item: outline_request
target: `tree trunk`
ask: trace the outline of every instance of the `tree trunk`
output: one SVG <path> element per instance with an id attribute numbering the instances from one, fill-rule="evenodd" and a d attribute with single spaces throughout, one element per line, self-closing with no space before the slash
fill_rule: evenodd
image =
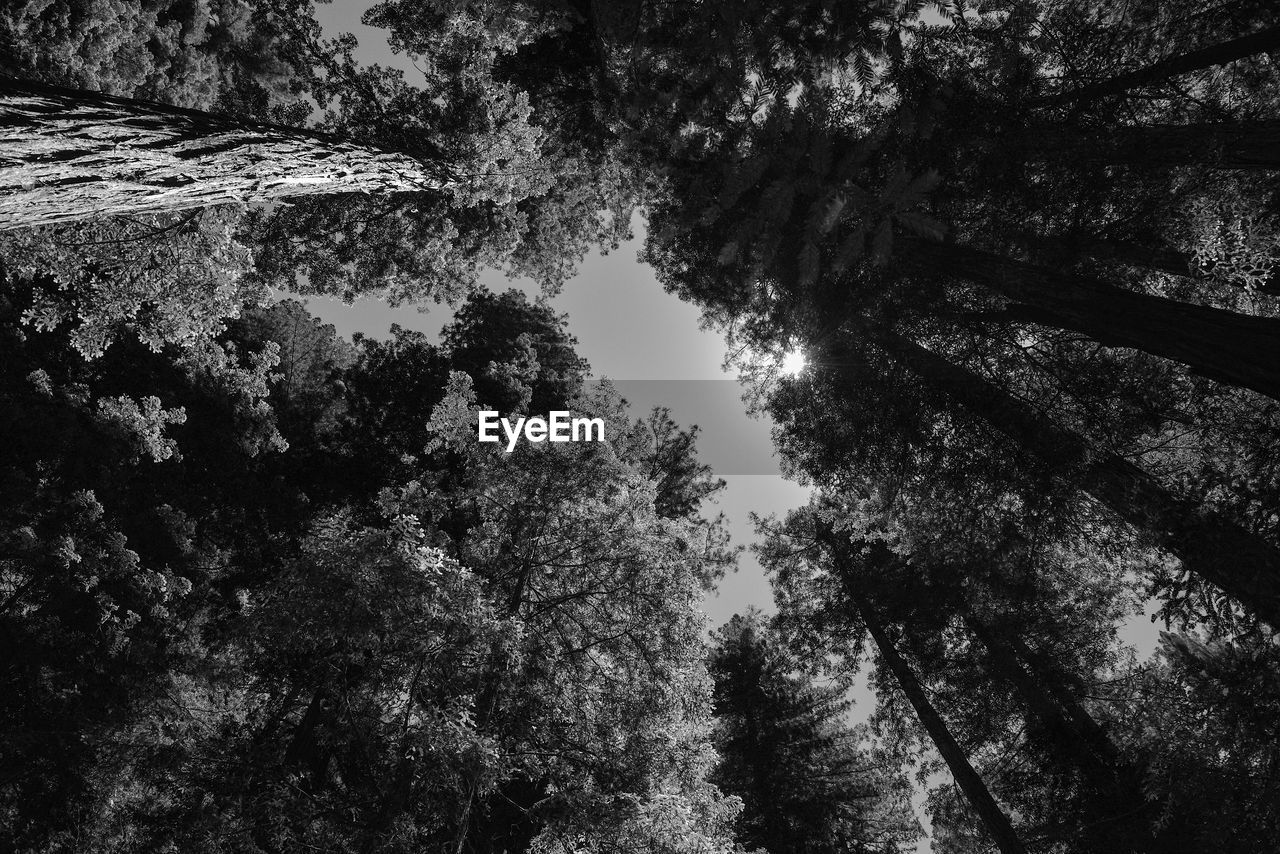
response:
<path id="1" fill-rule="evenodd" d="M 1192 166 L 1218 169 L 1272 171 L 1280 169 L 1280 120 L 1258 122 L 1175 125 L 1128 126 L 1108 129 L 1102 132 L 1075 128 L 1051 126 L 1034 129 L 1023 147 L 1035 159 L 1165 168 Z"/>
<path id="2" fill-rule="evenodd" d="M 849 594 L 878 649 L 882 659 L 898 683 L 958 785 L 994 840 L 1001 854 L 1025 854 L 1026 849 L 1014 830 L 1010 821 L 991 794 L 982 778 L 971 765 L 962 749 L 951 734 L 944 720 L 932 704 L 908 663 L 900 656 L 869 604 L 849 585 Z"/>
<path id="3" fill-rule="evenodd" d="M 228 203 L 271 202 L 298 196 L 357 192 L 384 193 L 438 189 L 446 185 L 446 170 L 404 153 L 368 147 L 328 135 L 138 100 L 0 78 L 0 230 L 53 224 L 105 216 L 169 213 Z"/>
<path id="4" fill-rule="evenodd" d="M 283 760 L 285 767 L 303 767 L 309 772 L 312 786 L 317 790 L 321 789 L 324 785 L 330 758 L 328 752 L 321 747 L 317 733 L 328 717 L 325 708 L 329 693 L 327 684 L 322 684 L 313 694 L 311 699 L 287 746 Z"/>
<path id="5" fill-rule="evenodd" d="M 1114 749 L 1109 755 L 1100 755 L 1091 742 L 1058 704 L 1055 699 L 1023 665 L 1000 631 L 966 611 L 961 616 L 964 623 L 986 651 L 993 673 L 1012 687 L 1041 728 L 1064 764 L 1079 770 L 1097 794 L 1113 793 L 1117 784 Z"/>
<path id="6" fill-rule="evenodd" d="M 1156 543 L 1180 559 L 1187 570 L 1220 587 L 1274 627 L 1280 627 L 1280 552 L 1271 543 L 1193 502 L 1176 497 L 1142 469 L 1118 455 L 1096 451 L 1083 438 L 1058 425 L 988 381 L 897 334 L 865 324 L 858 329 L 896 360 L 956 403 L 1007 436 L 1023 448 L 1061 470 L 1066 463 L 1076 466 L 1071 475 L 1079 487 L 1133 526 L 1150 534 Z"/>
<path id="7" fill-rule="evenodd" d="M 1109 240 L 1091 234 L 1047 235 L 1024 232 L 1016 236 L 1016 246 L 1039 257 L 1039 263 L 1055 266 L 1066 266 L 1085 258 L 1118 263 L 1188 278 L 1198 278 L 1188 254 L 1163 246 L 1153 246 L 1130 240 Z"/>
<path id="8" fill-rule="evenodd" d="M 1112 240 L 1092 235 L 1042 235 L 1023 233 L 1016 238 L 1019 247 L 1039 256 L 1038 263 L 1053 266 L 1070 266 L 1084 257 L 1196 280 L 1208 278 L 1206 274 L 1197 270 L 1191 256 L 1181 251 L 1142 240 Z M 1276 269 L 1256 291 L 1269 295 L 1280 295 L 1280 269 Z"/>
<path id="9" fill-rule="evenodd" d="M 1078 841 L 1113 850 L 1159 854 L 1189 854 L 1189 839 L 1181 832 L 1177 821 L 1159 823 L 1158 804 L 1148 799 L 1143 789 L 1143 769 L 1126 760 L 1099 724 L 1062 683 L 1062 673 L 1042 657 L 1034 656 L 1016 632 L 987 624 L 967 610 L 961 617 L 989 654 L 995 675 L 1010 683 L 1049 736 L 1054 750 L 1067 765 L 1079 769 L 1090 788 L 1087 803 L 1092 816 L 1087 826 L 1076 830 Z"/>
<path id="10" fill-rule="evenodd" d="M 1119 764 L 1119 753 L 1105 730 L 1082 705 L 1075 692 L 1084 692 L 1084 683 L 1076 674 L 1065 671 L 1050 655 L 1033 650 L 1015 633 L 1008 633 L 1005 638 L 1013 652 L 1032 670 L 1040 675 L 1040 680 L 1065 711 L 1085 738 L 1094 746 L 1095 751 L 1113 765 Z"/>
<path id="11" fill-rule="evenodd" d="M 1011 300 L 1014 316 L 1046 326 L 1082 333 L 1104 345 L 1128 347 L 1177 361 L 1201 375 L 1280 399 L 1280 320 L 1251 316 L 1134 292 L 1081 276 L 1076 276 L 979 250 L 910 238 L 903 256 L 908 268 L 931 275 L 951 275 L 976 283 Z"/>
<path id="12" fill-rule="evenodd" d="M 1227 64 L 1252 55 L 1276 52 L 1280 47 L 1280 26 L 1272 26 L 1251 34 L 1176 56 L 1169 57 L 1137 70 L 1085 85 L 1075 90 L 1057 93 L 1037 101 L 1036 106 L 1076 105 L 1111 95 L 1122 93 L 1136 87 L 1156 83 L 1181 74 Z"/>

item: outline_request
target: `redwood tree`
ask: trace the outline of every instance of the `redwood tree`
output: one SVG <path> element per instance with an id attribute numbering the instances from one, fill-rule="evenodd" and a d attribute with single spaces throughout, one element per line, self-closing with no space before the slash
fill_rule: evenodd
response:
<path id="1" fill-rule="evenodd" d="M 328 134 L 94 92 L 72 90 L 29 81 L 0 79 L 0 229 L 42 226 L 96 217 L 182 211 L 218 205 L 278 202 L 297 196 L 348 193 L 388 193 L 445 189 L 451 182 L 449 164 L 358 143 Z"/>

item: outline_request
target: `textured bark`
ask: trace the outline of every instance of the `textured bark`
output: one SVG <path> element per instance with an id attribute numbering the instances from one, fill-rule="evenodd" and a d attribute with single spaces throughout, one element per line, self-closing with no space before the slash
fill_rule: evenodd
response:
<path id="1" fill-rule="evenodd" d="M 1181 560 L 1185 568 L 1230 594 L 1273 627 L 1280 627 L 1280 550 L 1261 537 L 1196 504 L 1173 495 L 1140 467 L 1117 455 L 1093 449 L 1083 438 L 1036 412 L 995 385 L 900 335 L 865 324 L 858 330 L 884 349 L 890 356 L 961 406 L 1055 468 L 1073 467 L 1072 478 L 1080 488 L 1136 528 L 1148 532 L 1159 545 Z"/>
<path id="2" fill-rule="evenodd" d="M 947 766 L 953 778 L 987 829 L 1001 854 L 1025 854 L 1026 850 L 1007 816 L 991 794 L 985 782 L 970 763 L 964 751 L 951 733 L 945 721 L 930 701 L 924 689 L 906 660 L 897 652 L 884 627 L 868 602 L 858 593 L 854 583 L 845 585 L 850 597 L 873 640 L 886 666 L 893 675 Z M 852 573 L 843 569 L 844 578 L 852 580 Z M 839 554 L 838 546 L 833 548 L 834 553 Z"/>
<path id="3" fill-rule="evenodd" d="M 167 213 L 227 203 L 269 202 L 300 196 L 358 192 L 387 193 L 438 189 L 446 185 L 445 169 L 404 153 L 363 146 L 328 135 L 137 100 L 0 78 L 0 229 L 40 226 L 104 216 Z"/>
<path id="4" fill-rule="evenodd" d="M 1105 345 L 1132 348 L 1180 362 L 1201 375 L 1280 399 L 1280 320 L 1252 316 L 1129 291 L 1095 280 L 965 247 L 911 239 L 902 255 L 908 268 L 929 275 L 948 275 L 962 278 L 993 291 L 1011 301 L 1012 316 L 1044 325 L 1081 333 Z"/>
<path id="5" fill-rule="evenodd" d="M 1059 93 L 1037 101 L 1038 105 L 1049 106 L 1063 104 L 1077 105 L 1111 95 L 1120 94 L 1133 88 L 1159 82 L 1182 74 L 1226 64 L 1257 54 L 1271 53 L 1280 50 L 1280 26 L 1273 26 L 1254 33 L 1197 50 L 1164 59 L 1140 69 L 1086 85 L 1074 90 Z"/>

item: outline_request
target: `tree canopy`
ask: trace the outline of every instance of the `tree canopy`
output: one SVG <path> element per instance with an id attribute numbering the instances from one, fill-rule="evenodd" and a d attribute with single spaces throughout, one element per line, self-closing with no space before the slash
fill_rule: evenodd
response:
<path id="1" fill-rule="evenodd" d="M 34 851 L 688 852 L 905 852 L 925 825 L 935 853 L 1271 851 L 1280 826 L 1276 718 L 1280 694 L 1280 22 L 1274 2 L 1125 0 L 598 2 L 383 0 L 364 12 L 416 72 L 360 65 L 353 37 L 324 32 L 303 0 L 15 0 L 0 3 L 0 433 L 0 847 Z M 743 614 L 707 637 L 699 604 L 736 560 L 722 521 L 704 512 L 722 484 L 696 455 L 698 432 L 660 409 L 637 420 L 611 385 L 594 380 L 565 319 L 546 301 L 480 288 L 481 271 L 499 269 L 555 292 L 590 248 L 614 249 L 645 216 L 644 260 L 729 343 L 756 409 L 770 417 L 786 471 L 814 488 L 809 505 L 759 523 L 758 554 L 773 581 L 776 615 Z M 387 337 L 340 337 L 288 294 L 450 303 L 455 312 L 439 339 L 395 327 Z M 520 417 L 565 410 L 605 422 L 607 441 L 496 446 L 475 441 L 479 409 Z M 849 691 L 865 682 L 877 698 L 868 725 L 850 723 Z M 1164 623 L 1153 651 L 1134 648 L 1146 620 Z M 780 357 L 799 351 L 806 368 L 785 377 Z"/>

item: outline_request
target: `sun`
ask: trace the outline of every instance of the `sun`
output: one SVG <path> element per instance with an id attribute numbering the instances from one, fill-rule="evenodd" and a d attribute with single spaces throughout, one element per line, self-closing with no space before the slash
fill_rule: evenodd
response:
<path id="1" fill-rule="evenodd" d="M 798 349 L 786 353 L 783 357 L 780 366 L 780 370 L 784 375 L 793 376 L 800 374 L 806 368 L 806 360 L 804 352 Z"/>

